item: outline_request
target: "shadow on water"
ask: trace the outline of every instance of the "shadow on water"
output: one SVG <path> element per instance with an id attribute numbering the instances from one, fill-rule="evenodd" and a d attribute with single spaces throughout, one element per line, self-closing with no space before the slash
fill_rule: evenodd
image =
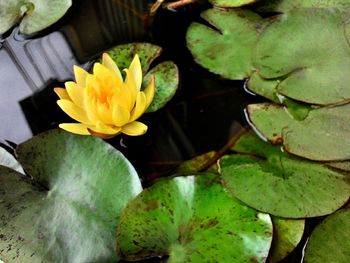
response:
<path id="1" fill-rule="evenodd" d="M 63 86 L 64 82 L 73 78 L 73 65 L 79 65 L 87 69 L 91 66 L 91 60 L 97 57 L 101 52 L 118 44 L 144 41 L 159 45 L 163 48 L 163 53 L 156 63 L 163 60 L 172 60 L 178 65 L 180 72 L 180 87 L 174 99 L 165 107 L 157 112 L 144 115 L 141 119 L 150 128 L 145 135 L 138 137 L 119 136 L 107 141 L 123 152 L 136 168 L 146 185 L 152 179 L 169 174 L 183 161 L 205 152 L 221 149 L 246 123 L 243 110 L 247 104 L 258 102 L 260 98 L 247 93 L 243 89 L 244 81 L 228 81 L 208 72 L 195 63 L 186 47 L 185 38 L 186 30 L 191 22 L 199 19 L 200 12 L 209 7 L 203 3 L 182 8 L 177 11 L 160 10 L 154 18 L 147 16 L 151 1 L 129 0 L 82 0 L 76 1 L 66 16 L 59 22 L 37 35 L 26 38 L 20 35 L 16 27 L 12 32 L 0 40 L 0 106 L 0 120 L 3 125 L 0 133 L 1 139 L 9 139 L 18 143 L 36 134 L 55 127 L 61 122 L 71 121 L 56 105 L 57 98 L 52 89 L 57 86 Z M 20 105 L 15 111 L 16 105 Z"/>

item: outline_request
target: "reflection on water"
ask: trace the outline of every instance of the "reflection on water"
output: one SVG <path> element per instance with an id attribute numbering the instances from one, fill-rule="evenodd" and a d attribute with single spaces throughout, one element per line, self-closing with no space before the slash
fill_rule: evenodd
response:
<path id="1" fill-rule="evenodd" d="M 61 24 L 34 38 L 26 39 L 19 35 L 16 30 L 4 40 L 0 53 L 0 96 L 3 107 L 0 114 L 2 123 L 0 138 L 21 142 L 31 136 L 30 130 L 35 134 L 55 127 L 67 118 L 56 105 L 56 97 L 52 91 L 54 86 L 62 86 L 64 81 L 72 79 L 72 71 L 74 63 L 89 69 L 89 62 L 103 51 L 117 44 L 135 41 L 145 41 L 160 45 L 164 50 L 163 55 L 157 60 L 172 60 L 178 65 L 181 75 L 181 85 L 176 97 L 163 109 L 155 113 L 147 114 L 142 119 L 149 127 L 147 134 L 140 137 L 119 136 L 109 141 L 129 158 L 142 176 L 151 178 L 168 173 L 180 162 L 207 151 L 216 150 L 224 146 L 229 139 L 237 132 L 239 126 L 245 124 L 243 109 L 247 103 L 254 101 L 255 97 L 244 92 L 242 81 L 228 81 L 206 71 L 195 63 L 186 47 L 185 38 L 186 29 L 194 19 L 199 19 L 199 12 L 208 6 L 198 5 L 183 8 L 175 12 L 165 10 L 158 12 L 152 21 L 147 15 L 150 1 L 130 0 L 103 0 L 97 1 L 89 0 L 76 2 Z M 20 112 L 20 104 L 25 115 Z"/>

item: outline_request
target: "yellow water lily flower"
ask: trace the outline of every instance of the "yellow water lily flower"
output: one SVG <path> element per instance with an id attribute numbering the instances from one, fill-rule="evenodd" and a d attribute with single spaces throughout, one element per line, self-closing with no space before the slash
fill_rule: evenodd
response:
<path id="1" fill-rule="evenodd" d="M 91 74 L 78 66 L 74 66 L 75 81 L 70 81 L 65 83 L 65 88 L 55 88 L 54 90 L 60 99 L 57 102 L 60 108 L 68 115 L 80 123 L 63 123 L 59 125 L 60 128 L 73 133 L 83 135 L 91 135 L 102 138 L 110 138 L 122 133 L 133 136 L 141 135 L 145 133 L 148 127 L 144 124 L 136 120 L 144 113 L 151 103 L 153 99 L 155 91 L 155 81 L 153 77 L 148 86 L 141 92 L 142 76 L 142 71 L 140 61 L 138 55 L 135 56 L 128 69 L 124 69 L 126 76 L 124 80 L 118 67 L 108 54 L 104 53 L 102 57 L 102 63 L 95 63 L 93 67 L 93 73 Z"/>

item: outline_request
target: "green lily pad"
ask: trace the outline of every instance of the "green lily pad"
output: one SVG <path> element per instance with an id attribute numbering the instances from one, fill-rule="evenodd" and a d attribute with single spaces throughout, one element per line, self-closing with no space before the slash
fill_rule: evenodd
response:
<path id="1" fill-rule="evenodd" d="M 153 256 L 169 255 L 168 262 L 264 262 L 269 249 L 272 235 L 271 221 L 269 215 L 261 213 L 243 205 L 228 195 L 217 181 L 217 176 L 208 174 L 195 176 L 178 177 L 160 181 L 144 191 L 126 206 L 122 214 L 117 233 L 117 250 L 121 258 L 132 261 Z"/>
<path id="2" fill-rule="evenodd" d="M 12 1 L 4 0 L 0 0 L 0 35 L 6 32 L 20 20 L 20 32 L 27 34 L 31 34 L 42 30 L 51 25 L 60 19 L 67 11 L 72 4 L 72 0 L 10 0 Z"/>
<path id="3" fill-rule="evenodd" d="M 0 165 L 8 167 L 22 174 L 24 174 L 24 171 L 22 167 L 13 155 L 0 146 Z"/>
<path id="4" fill-rule="evenodd" d="M 294 9 L 307 8 L 335 8 L 344 11 L 350 10 L 350 2 L 347 0 L 306 0 L 308 1 L 302 0 L 263 0 L 259 6 L 258 6 L 257 10 L 261 12 L 286 12 L 290 11 Z"/>
<path id="5" fill-rule="evenodd" d="M 158 57 L 159 57 L 163 49 L 159 46 L 147 43 L 130 43 L 128 44 L 124 44 L 114 47 L 106 52 L 117 64 L 120 69 L 128 68 L 133 59 L 136 53 L 139 56 L 143 73 L 144 75 L 148 71 L 152 62 Z"/>
<path id="6" fill-rule="evenodd" d="M 249 105 L 248 108 L 249 119 L 259 133 L 273 143 L 283 143 L 285 150 L 291 153 L 308 159 L 320 161 L 340 161 L 350 159 L 350 141 L 346 139 L 350 137 L 350 131 L 346 125 L 350 120 L 350 104 L 346 104 L 332 107 L 326 107 L 315 109 L 308 111 L 308 109 L 303 107 L 300 109 L 306 117 L 301 120 L 292 116 L 291 112 L 285 110 L 285 108 L 279 105 L 263 103 L 265 104 L 259 104 Z"/>
<path id="7" fill-rule="evenodd" d="M 146 87 L 153 75 L 155 78 L 155 95 L 153 101 L 147 110 L 147 112 L 154 112 L 163 107 L 168 102 L 172 99 L 176 92 L 179 84 L 179 72 L 177 66 L 173 62 L 169 61 L 164 62 L 159 64 L 153 68 L 147 73 L 145 77 L 143 86 Z"/>
<path id="8" fill-rule="evenodd" d="M 246 154 L 250 154 L 250 161 L 237 164 L 236 158 L 243 158 L 236 155 L 222 157 L 221 163 L 221 173 L 224 184 L 231 195 L 237 198 L 246 204 L 260 211 L 266 212 L 279 217 L 296 218 L 315 217 L 332 213 L 346 203 L 350 194 L 350 180 L 349 176 L 334 171 L 319 163 L 307 161 L 291 157 L 287 153 L 280 151 L 279 146 L 274 146 L 261 140 L 250 132 L 239 139 L 233 150 Z"/>
<path id="9" fill-rule="evenodd" d="M 43 193 L 45 197 L 45 203 L 41 208 L 39 213 L 29 207 L 24 207 L 24 214 L 33 216 L 37 220 L 30 220 L 21 218 L 17 220 L 27 220 L 27 228 L 37 228 L 32 222 L 39 222 L 39 230 L 45 230 L 43 235 L 45 239 L 45 250 L 51 260 L 45 262 L 115 262 L 118 258 L 114 251 L 115 237 L 115 230 L 117 226 L 121 210 L 129 200 L 136 196 L 142 189 L 138 176 L 134 168 L 121 153 L 102 140 L 91 137 L 73 135 L 60 130 L 54 130 L 41 134 L 18 146 L 17 153 L 20 162 L 27 173 L 32 177 L 34 181 L 46 187 L 49 191 Z M 21 228 L 8 229 L 14 234 L 20 235 Z M 26 262 L 28 254 L 18 262 Z M 10 240 L 6 240 L 5 245 L 11 245 Z M 27 244 L 22 243 L 24 250 Z M 21 206 L 21 202 L 16 205 Z"/>
<path id="10" fill-rule="evenodd" d="M 259 95 L 264 97 L 274 102 L 279 103 L 280 103 L 280 100 L 276 91 L 278 85 L 280 81 L 279 79 L 265 79 L 260 76 L 258 72 L 254 72 L 247 83 L 247 88 L 252 92 Z"/>
<path id="11" fill-rule="evenodd" d="M 256 52 L 254 64 L 262 77 L 267 79 L 285 77 L 279 84 L 277 88 L 278 93 L 296 100 L 312 104 L 326 105 L 346 102 L 350 100 L 350 76 L 347 71 L 350 66 L 350 48 L 344 33 L 344 23 L 347 18 L 339 12 L 334 10 L 309 8 L 307 9 L 296 9 L 291 11 L 287 14 L 282 15 L 267 27 L 260 37 L 256 47 Z"/>
<path id="12" fill-rule="evenodd" d="M 289 114 L 285 107 L 281 105 L 266 103 L 261 103 L 259 104 L 254 104 L 248 105 L 247 110 L 249 119 L 258 133 L 269 141 L 274 144 L 280 144 L 282 141 L 282 130 L 289 125 L 294 122 L 292 114 Z"/>
<path id="13" fill-rule="evenodd" d="M 256 2 L 258 0 L 209 0 L 209 2 L 215 6 L 227 8 L 237 7 L 241 7 L 242 6 L 251 4 Z"/>
<path id="14" fill-rule="evenodd" d="M 350 104 L 347 104 L 339 106 L 322 108 L 311 111 L 305 120 L 298 122 L 294 122 L 283 130 L 283 136 L 284 148 L 290 153 L 313 160 L 324 161 L 346 160 L 350 159 L 350 130 L 348 124 L 350 120 Z"/>
<path id="15" fill-rule="evenodd" d="M 202 17 L 216 29 L 212 28 L 199 23 L 192 23 L 188 29 L 186 37 L 188 47 L 194 57 L 195 61 L 205 68 L 212 72 L 220 75 L 225 78 L 232 79 L 243 79 L 251 75 L 253 71 L 252 58 L 252 54 L 259 34 L 257 24 L 262 19 L 256 14 L 247 10 L 234 10 L 210 9 L 202 13 Z"/>
<path id="16" fill-rule="evenodd" d="M 316 227 L 310 237 L 306 247 L 305 254 L 304 262 L 307 263 L 330 262 L 335 263 L 348 263 L 350 258 L 350 244 L 349 240 L 350 226 L 350 210 L 349 208 L 343 209 L 333 214 L 328 217 Z"/>
<path id="17" fill-rule="evenodd" d="M 41 229 L 37 226 L 39 215 L 42 209 L 45 193 L 36 186 L 33 186 L 30 181 L 21 174 L 7 167 L 0 166 L 0 254 L 0 261 L 16 263 L 48 262 L 44 255 L 45 248 Z"/>
<path id="18" fill-rule="evenodd" d="M 304 231 L 305 223 L 304 219 L 299 220 L 291 219 L 287 219 L 275 217 L 271 217 L 272 219 L 274 229 L 273 234 L 273 240 L 272 244 L 267 262 L 272 263 L 279 262 L 293 251 L 301 240 Z"/>
<path id="19" fill-rule="evenodd" d="M 350 161 L 343 161 L 341 162 L 331 162 L 325 163 L 327 166 L 335 168 L 341 170 L 348 172 L 350 172 Z"/>
<path id="20" fill-rule="evenodd" d="M 147 43 L 133 43 L 127 44 L 119 45 L 108 51 L 107 52 L 116 63 L 120 69 L 128 68 L 136 53 L 139 55 L 140 60 L 143 73 L 145 76 L 142 85 L 145 88 L 150 81 L 153 75 L 155 78 L 155 90 L 156 90 L 152 104 L 148 108 L 147 112 L 155 112 L 161 108 L 174 97 L 179 85 L 179 71 L 176 65 L 170 61 L 166 61 L 159 64 L 149 70 L 152 63 L 157 57 L 159 57 L 162 51 L 161 47 Z"/>

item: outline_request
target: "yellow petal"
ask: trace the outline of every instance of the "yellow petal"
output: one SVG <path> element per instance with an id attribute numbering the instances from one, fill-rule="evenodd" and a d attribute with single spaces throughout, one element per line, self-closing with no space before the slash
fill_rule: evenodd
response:
<path id="1" fill-rule="evenodd" d="M 70 100 L 70 98 L 66 90 L 67 89 L 57 87 L 55 89 L 54 87 L 54 92 L 57 94 L 60 99 L 69 100 Z"/>
<path id="2" fill-rule="evenodd" d="M 149 84 L 148 85 L 143 91 L 145 93 L 146 97 L 146 110 L 152 102 L 154 97 L 155 91 L 155 78 L 153 75 L 152 78 Z"/>
<path id="3" fill-rule="evenodd" d="M 147 132 L 148 127 L 144 124 L 140 122 L 136 121 L 135 121 L 123 126 L 121 132 L 128 135 L 132 136 L 136 136 L 141 135 Z"/>
<path id="4" fill-rule="evenodd" d="M 72 102 L 68 100 L 58 100 L 57 103 L 64 112 L 72 118 L 78 121 L 79 122 L 87 124 L 90 124 L 91 122 L 87 116 L 84 110 L 77 106 Z"/>
<path id="5" fill-rule="evenodd" d="M 61 123 L 63 124 L 59 124 L 59 126 L 60 128 L 72 133 L 76 134 L 85 135 L 90 135 L 89 131 L 88 130 L 86 125 L 79 123 Z"/>
<path id="6" fill-rule="evenodd" d="M 122 88 L 119 91 L 115 92 L 113 96 L 111 101 L 112 105 L 116 105 L 117 104 L 123 107 L 129 111 L 130 112 L 133 108 L 135 104 L 135 97 L 133 100 L 133 95 L 132 95 L 130 90 L 129 89 L 126 85 L 127 84 L 123 84 Z"/>
<path id="7" fill-rule="evenodd" d="M 106 125 L 100 122 L 98 123 L 97 123 L 95 127 L 89 128 L 93 131 L 102 134 L 112 135 L 116 135 L 120 133 L 121 129 L 120 127 L 113 127 L 109 125 Z"/>
<path id="8" fill-rule="evenodd" d="M 75 65 L 74 68 L 74 72 L 76 83 L 81 87 L 85 87 L 85 83 L 86 77 L 88 73 L 82 68 Z"/>
<path id="9" fill-rule="evenodd" d="M 134 58 L 129 67 L 129 71 L 131 72 L 134 79 L 134 81 L 138 92 L 140 90 L 142 82 L 142 71 L 140 62 L 139 57 L 137 54 L 134 57 Z"/>
<path id="10" fill-rule="evenodd" d="M 135 107 L 131 113 L 130 121 L 133 121 L 140 117 L 145 111 L 146 109 L 146 96 L 144 92 L 138 92 L 136 101 L 135 106 Z"/>
<path id="11" fill-rule="evenodd" d="M 125 108 L 120 106 L 121 105 L 116 104 L 113 108 L 113 121 L 114 125 L 120 127 L 124 125 L 129 122 L 130 116 L 130 112 L 126 109 Z"/>
<path id="12" fill-rule="evenodd" d="M 98 119 L 103 123 L 113 125 L 112 112 L 112 108 L 113 107 L 109 108 L 105 105 L 98 103 L 96 103 L 96 107 Z"/>
<path id="13" fill-rule="evenodd" d="M 106 53 L 103 53 L 102 58 L 102 64 L 111 70 L 116 73 L 116 75 L 122 83 L 122 81 L 123 81 L 121 73 L 118 67 L 111 57 Z"/>
<path id="14" fill-rule="evenodd" d="M 105 66 L 99 63 L 95 63 L 93 69 L 93 73 L 103 86 L 103 88 L 108 89 L 120 89 L 122 85 L 122 79 L 117 76 L 114 71 L 111 70 Z"/>
<path id="15" fill-rule="evenodd" d="M 136 86 L 132 72 L 127 69 L 124 69 L 124 70 L 126 73 L 126 77 L 125 82 L 127 90 L 128 89 L 132 96 L 132 101 L 134 102 L 136 99 L 137 94 L 138 90 L 136 87 Z"/>
<path id="16" fill-rule="evenodd" d="M 66 90 L 73 103 L 82 108 L 84 108 L 84 88 L 83 88 L 79 86 L 74 82 L 70 81 L 66 82 L 65 83 Z"/>

